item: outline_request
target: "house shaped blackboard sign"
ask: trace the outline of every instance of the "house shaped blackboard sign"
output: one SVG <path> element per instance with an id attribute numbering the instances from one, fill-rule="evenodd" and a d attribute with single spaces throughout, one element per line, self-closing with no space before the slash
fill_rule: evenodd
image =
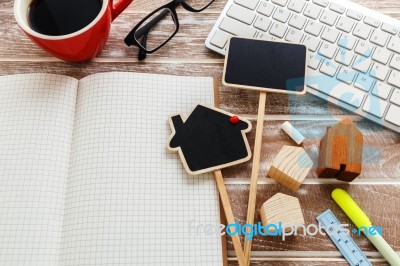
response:
<path id="1" fill-rule="evenodd" d="M 247 139 L 245 134 L 251 130 L 251 122 L 237 117 L 232 114 L 216 108 L 201 105 L 197 105 L 185 120 L 180 114 L 170 116 L 169 121 L 172 132 L 168 142 L 168 148 L 173 151 L 178 151 L 186 171 L 190 174 L 194 175 L 214 171 L 247 161 L 251 158 L 251 153 Z"/>

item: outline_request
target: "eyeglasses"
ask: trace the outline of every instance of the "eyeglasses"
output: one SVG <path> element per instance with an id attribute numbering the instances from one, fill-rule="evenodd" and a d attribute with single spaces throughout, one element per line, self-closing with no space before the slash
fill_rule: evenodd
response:
<path id="1" fill-rule="evenodd" d="M 179 24 L 176 11 L 176 7 L 181 3 L 185 10 L 192 12 L 201 12 L 213 3 L 215 0 L 174 0 L 160 7 L 148 15 L 137 24 L 126 37 L 124 41 L 129 46 L 133 45 L 139 47 L 139 51 L 138 60 L 144 60 L 147 53 L 153 53 L 166 44 L 177 32 L 179 28 Z"/>

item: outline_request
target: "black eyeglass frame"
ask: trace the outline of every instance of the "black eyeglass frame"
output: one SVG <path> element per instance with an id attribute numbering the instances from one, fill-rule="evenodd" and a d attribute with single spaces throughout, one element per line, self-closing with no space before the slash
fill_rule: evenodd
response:
<path id="1" fill-rule="evenodd" d="M 158 8 L 149 14 L 138 23 L 130 32 L 126 37 L 124 41 L 128 46 L 136 46 L 140 49 L 139 60 L 142 52 L 142 58 L 143 56 L 143 52 L 151 54 L 155 52 L 162 47 L 175 36 L 179 29 L 179 24 L 178 17 L 176 11 L 176 7 L 180 4 L 182 4 L 183 8 L 188 11 L 197 13 L 202 11 L 209 7 L 215 0 L 211 0 L 208 4 L 200 9 L 196 9 L 187 4 L 185 0 L 172 0 L 172 1 Z M 142 37 L 146 39 L 148 33 L 151 28 L 165 17 L 168 13 L 172 13 L 172 18 L 176 26 L 176 28 L 169 38 L 165 40 L 162 44 L 157 47 L 153 49 L 149 50 L 145 47 L 146 40 L 138 41 Z M 166 10 L 161 13 L 145 25 L 141 25 L 151 17 L 158 12 L 164 9 Z"/>

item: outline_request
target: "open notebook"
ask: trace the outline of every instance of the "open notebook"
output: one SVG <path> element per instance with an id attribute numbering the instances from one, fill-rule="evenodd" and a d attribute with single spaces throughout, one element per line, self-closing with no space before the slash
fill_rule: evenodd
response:
<path id="1" fill-rule="evenodd" d="M 115 72 L 91 75 L 79 81 L 69 77 L 46 74 L 15 75 L 0 77 L 0 265 L 222 265 L 221 238 L 215 235 L 195 234 L 189 229 L 189 225 L 209 224 L 216 225 L 220 223 L 220 217 L 217 191 L 212 175 L 189 176 L 184 170 L 178 155 L 167 151 L 166 144 L 170 131 L 167 121 L 169 114 L 176 112 L 189 112 L 196 103 L 213 104 L 213 82 L 212 78 L 184 77 Z"/>

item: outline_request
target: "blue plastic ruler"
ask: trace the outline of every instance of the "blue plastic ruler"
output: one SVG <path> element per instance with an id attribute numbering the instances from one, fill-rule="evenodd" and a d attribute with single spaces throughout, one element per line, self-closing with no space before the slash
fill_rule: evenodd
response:
<path id="1" fill-rule="evenodd" d="M 350 235 L 350 230 L 347 228 L 345 231 L 344 229 L 339 221 L 329 208 L 323 213 L 319 215 L 316 219 L 324 227 L 327 234 L 351 266 L 372 266 L 371 262 L 367 258 L 366 256 Z"/>

